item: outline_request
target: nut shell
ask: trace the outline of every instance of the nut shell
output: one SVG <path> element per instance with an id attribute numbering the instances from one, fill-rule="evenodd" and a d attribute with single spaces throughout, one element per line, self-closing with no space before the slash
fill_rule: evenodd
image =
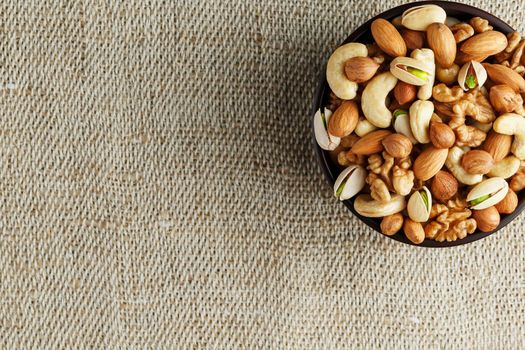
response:
<path id="1" fill-rule="evenodd" d="M 510 214 L 515 211 L 516 208 L 518 204 L 518 198 L 516 193 L 511 189 L 510 188 L 506 195 L 503 199 L 503 200 L 496 204 L 495 207 L 500 214 Z"/>
<path id="2" fill-rule="evenodd" d="M 476 204 L 472 205 L 471 209 L 478 210 L 484 209 L 494 205 L 500 202 L 506 195 L 508 191 L 509 187 L 508 183 L 502 178 L 497 177 L 493 177 L 483 181 L 479 183 L 471 189 L 467 195 L 466 199 L 469 203 L 474 200 L 478 198 L 484 197 L 490 195 L 488 198 Z"/>
<path id="3" fill-rule="evenodd" d="M 457 193 L 459 185 L 457 179 L 453 175 L 448 172 L 440 170 L 434 177 L 432 181 L 431 190 L 433 197 L 442 202 L 445 202 L 453 197 Z"/>
<path id="4" fill-rule="evenodd" d="M 372 78 L 375 74 L 380 66 L 379 64 L 369 57 L 353 57 L 346 62 L 344 66 L 345 74 L 347 78 L 351 81 L 358 83 L 366 82 Z"/>
<path id="5" fill-rule="evenodd" d="M 498 133 L 492 129 L 488 135 L 483 145 L 483 149 L 491 155 L 495 162 L 498 162 L 505 158 L 510 152 L 512 143 L 512 135 L 506 135 Z"/>
<path id="6" fill-rule="evenodd" d="M 461 160 L 461 165 L 468 173 L 473 174 L 487 174 L 493 167 L 495 163 L 493 159 L 489 153 L 485 151 L 481 150 L 471 150 L 464 154 Z"/>
<path id="7" fill-rule="evenodd" d="M 372 35 L 378 46 L 387 54 L 393 57 L 404 56 L 406 55 L 407 50 L 405 42 L 401 35 L 395 27 L 388 21 L 384 19 L 380 18 L 373 21 L 371 25 L 371 29 Z"/>
<path id="8" fill-rule="evenodd" d="M 454 36 L 449 27 L 442 23 L 433 23 L 428 26 L 426 31 L 428 44 L 430 48 L 434 51 L 435 59 L 438 64 L 443 67 L 449 67 L 453 65 L 456 55 L 456 44 Z"/>
<path id="9" fill-rule="evenodd" d="M 488 207 L 488 208 L 480 210 L 474 210 L 472 216 L 476 221 L 478 229 L 483 232 L 489 232 L 495 230 L 498 226 L 500 222 L 500 216 L 497 209 L 493 206 Z"/>
<path id="10" fill-rule="evenodd" d="M 413 30 L 421 31 L 425 31 L 430 24 L 435 23 L 445 23 L 447 15 L 444 9 L 439 6 L 431 4 L 415 6 L 406 10 L 402 15 L 402 25 L 407 28 Z"/>
<path id="11" fill-rule="evenodd" d="M 430 140 L 434 146 L 434 147 L 439 148 L 449 148 L 453 146 L 456 139 L 454 131 L 447 124 L 440 122 L 431 121 L 429 131 Z"/>
<path id="12" fill-rule="evenodd" d="M 390 135 L 383 139 L 382 143 L 384 147 L 385 151 L 395 158 L 404 158 L 409 156 L 412 150 L 412 143 L 409 138 L 404 135 L 397 133 Z"/>
<path id="13" fill-rule="evenodd" d="M 356 127 L 359 117 L 359 112 L 358 107 L 356 102 L 352 101 L 344 101 L 341 105 L 333 114 L 330 118 L 328 122 L 328 132 L 332 135 L 339 137 L 343 137 L 348 135 L 352 133 Z"/>
<path id="14" fill-rule="evenodd" d="M 416 159 L 413 166 L 414 176 L 419 179 L 424 181 L 428 180 L 434 176 L 444 165 L 448 155 L 448 149 L 438 149 L 431 146 L 422 152 Z"/>
<path id="15" fill-rule="evenodd" d="M 382 143 L 383 139 L 392 133 L 388 130 L 379 130 L 368 133 L 359 140 L 352 146 L 351 150 L 354 154 L 361 155 L 369 155 L 383 151 L 383 147 Z"/>
<path id="16" fill-rule="evenodd" d="M 381 222 L 380 226 L 381 230 L 382 233 L 389 236 L 396 234 L 402 228 L 404 220 L 403 215 L 399 213 L 394 214 L 390 215 L 384 217 Z"/>

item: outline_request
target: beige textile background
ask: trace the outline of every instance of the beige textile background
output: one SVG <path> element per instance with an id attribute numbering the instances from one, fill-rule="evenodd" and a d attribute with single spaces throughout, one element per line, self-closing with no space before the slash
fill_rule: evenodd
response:
<path id="1" fill-rule="evenodd" d="M 442 250 L 418 249 L 388 240 L 364 227 L 334 198 L 319 169 L 312 148 L 309 111 L 320 68 L 333 48 L 361 22 L 401 1 L 242 1 L 79 1 L 10 1 L 0 3 L 0 349 L 66 348 L 155 349 L 511 349 L 523 347 L 525 340 L 525 241 L 522 216 L 501 233 L 465 247 Z M 523 30 L 524 6 L 521 1 L 481 1 L 474 3 Z"/>

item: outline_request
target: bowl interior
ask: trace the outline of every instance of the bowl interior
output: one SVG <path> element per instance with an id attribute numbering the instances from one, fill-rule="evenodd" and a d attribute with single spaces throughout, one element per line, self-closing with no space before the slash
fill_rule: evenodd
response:
<path id="1" fill-rule="evenodd" d="M 447 12 L 448 16 L 455 17 L 461 20 L 466 20 L 478 16 L 487 19 L 494 28 L 504 33 L 508 33 L 514 31 L 514 29 L 498 18 L 480 9 L 467 5 L 459 3 L 443 1 L 422 1 L 424 2 L 411 3 L 395 7 L 372 18 L 354 31 L 342 44 L 350 42 L 356 42 L 369 43 L 373 41 L 370 29 L 371 22 L 377 18 L 384 18 L 390 20 L 402 14 L 406 9 L 423 4 L 435 4 L 441 6 Z M 500 224 L 495 231 L 487 232 L 482 232 L 478 230 L 474 233 L 462 239 L 451 242 L 438 242 L 426 239 L 423 243 L 417 246 L 430 247 L 448 247 L 465 244 L 472 242 L 485 237 L 499 230 L 505 226 L 518 215 L 525 207 L 524 194 L 519 194 L 519 203 L 517 208 L 512 214 L 502 215 Z M 318 155 L 323 169 L 328 180 L 332 186 L 341 170 L 339 166 L 333 162 L 326 151 L 324 151 L 315 143 Z M 325 77 L 323 68 L 323 73 L 318 91 L 314 101 L 314 108 L 312 114 L 320 108 L 327 105 L 330 90 Z M 354 210 L 353 199 L 344 201 L 344 204 L 363 222 L 375 230 L 380 233 L 380 219 L 368 218 L 360 215 Z M 386 236 L 406 244 L 415 245 L 408 240 L 403 232 L 400 232 L 392 236 Z"/>

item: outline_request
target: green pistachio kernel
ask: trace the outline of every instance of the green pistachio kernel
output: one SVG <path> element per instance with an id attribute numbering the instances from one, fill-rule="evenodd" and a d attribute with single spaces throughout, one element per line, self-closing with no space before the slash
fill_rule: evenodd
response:
<path id="1" fill-rule="evenodd" d="M 411 67 L 407 67 L 407 71 L 411 74 L 423 80 L 427 80 L 429 74 L 426 72 L 422 70 L 415 68 Z"/>
<path id="2" fill-rule="evenodd" d="M 470 200 L 470 205 L 473 206 L 478 204 L 486 200 L 492 196 L 489 194 L 486 195 L 482 196 L 471 201 Z"/>
<path id="3" fill-rule="evenodd" d="M 429 206 L 429 203 L 428 196 L 426 192 L 427 191 L 422 190 L 421 192 L 420 190 L 420 194 L 424 202 L 426 208 L 430 207 Z"/>
<path id="4" fill-rule="evenodd" d="M 469 89 L 472 89 L 476 87 L 477 83 L 476 77 L 473 75 L 468 75 L 466 78 L 465 83 Z"/>
<path id="5" fill-rule="evenodd" d="M 340 197 L 345 186 L 346 182 L 348 178 L 347 178 L 343 180 L 339 186 L 336 192 L 336 196 L 339 198 Z"/>
<path id="6" fill-rule="evenodd" d="M 402 109 L 396 109 L 393 113 L 393 117 L 396 118 L 401 115 L 406 115 L 407 113 L 407 111 Z"/>

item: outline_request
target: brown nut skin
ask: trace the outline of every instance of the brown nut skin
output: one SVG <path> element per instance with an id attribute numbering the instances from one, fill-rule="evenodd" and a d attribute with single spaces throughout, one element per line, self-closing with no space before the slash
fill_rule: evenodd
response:
<path id="1" fill-rule="evenodd" d="M 412 150 L 412 143 L 409 138 L 402 134 L 396 133 L 390 135 L 383 139 L 382 143 L 385 151 L 395 158 L 404 158 L 409 156 Z"/>
<path id="2" fill-rule="evenodd" d="M 429 128 L 429 133 L 430 139 L 435 148 L 449 148 L 453 146 L 456 139 L 454 131 L 447 124 L 440 122 L 431 121 Z"/>
<path id="3" fill-rule="evenodd" d="M 515 92 L 525 92 L 525 82 L 524 78 L 512 69 L 501 64 L 495 64 L 483 63 L 482 65 L 486 70 L 489 78 L 496 84 L 505 84 L 512 88 Z"/>
<path id="4" fill-rule="evenodd" d="M 394 89 L 394 96 L 399 105 L 403 105 L 412 102 L 416 99 L 417 93 L 417 87 L 415 86 L 399 80 Z"/>
<path id="5" fill-rule="evenodd" d="M 344 68 L 346 77 L 351 81 L 358 83 L 362 83 L 367 81 L 371 79 L 375 74 L 380 66 L 376 61 L 369 57 L 353 57 L 346 62 Z"/>
<path id="6" fill-rule="evenodd" d="M 461 165 L 468 173 L 473 174 L 487 174 L 494 167 L 495 163 L 492 157 L 488 152 L 481 150 L 471 150 L 464 154 L 461 160 Z"/>
<path id="7" fill-rule="evenodd" d="M 513 190 L 509 188 L 507 194 L 503 199 L 503 200 L 496 204 L 495 207 L 501 215 L 502 214 L 510 214 L 515 211 L 516 208 L 518 204 L 518 199 L 517 195 Z"/>
<path id="8" fill-rule="evenodd" d="M 420 31 L 416 31 L 407 29 L 403 29 L 401 32 L 401 35 L 404 40 L 406 45 L 408 49 L 412 50 L 416 49 L 420 49 L 424 47 L 425 43 L 425 33 Z"/>
<path id="9" fill-rule="evenodd" d="M 409 218 L 406 218 L 404 222 L 403 229 L 407 238 L 413 243 L 415 244 L 419 244 L 423 242 L 425 238 L 425 234 L 424 229 L 421 223 L 417 222 L 414 221 Z"/>
<path id="10" fill-rule="evenodd" d="M 456 178 L 450 173 L 446 171 L 441 170 L 436 174 L 432 180 L 431 191 L 433 198 L 441 202 L 445 202 L 450 199 L 456 194 L 458 190 L 459 184 Z"/>
<path id="11" fill-rule="evenodd" d="M 387 54 L 393 57 L 405 56 L 407 51 L 406 45 L 401 35 L 393 25 L 388 21 L 384 19 L 380 18 L 373 21 L 371 25 L 371 29 L 372 35 L 375 41 L 380 48 Z"/>
<path id="12" fill-rule="evenodd" d="M 359 117 L 359 112 L 357 104 L 355 101 L 344 101 L 340 106 L 333 114 L 328 123 L 328 131 L 331 135 L 339 137 L 344 137 L 351 134 L 353 132 L 357 125 Z"/>
<path id="13" fill-rule="evenodd" d="M 495 162 L 498 162 L 505 158 L 510 152 L 512 143 L 513 137 L 512 135 L 508 135 L 500 134 L 491 129 L 483 145 L 483 149 L 491 155 Z"/>
<path id="14" fill-rule="evenodd" d="M 436 62 L 441 66 L 446 68 L 453 65 L 456 55 L 456 43 L 452 32 L 449 27 L 441 23 L 433 23 L 428 26 L 426 31 L 428 44 L 429 46 L 434 52 Z"/>
<path id="15" fill-rule="evenodd" d="M 473 210 L 473 217 L 476 221 L 478 229 L 483 232 L 489 232 L 495 230 L 498 226 L 500 222 L 500 216 L 497 209 L 493 206 L 480 210 Z"/>
<path id="16" fill-rule="evenodd" d="M 359 155 L 369 155 L 383 151 L 382 140 L 392 133 L 391 131 L 384 129 L 374 131 L 367 134 L 361 138 L 352 146 L 351 150 L 354 154 Z"/>
<path id="17" fill-rule="evenodd" d="M 413 171 L 416 178 L 423 181 L 429 180 L 431 178 L 442 168 L 445 163 L 448 153 L 448 149 L 438 149 L 434 147 L 428 147 L 418 156 L 414 162 L 413 167 Z"/>
<path id="18" fill-rule="evenodd" d="M 403 225 L 404 219 L 401 213 L 397 213 L 387 216 L 385 216 L 382 220 L 380 225 L 381 231 L 384 235 L 391 236 L 397 233 L 401 229 Z"/>
<path id="19" fill-rule="evenodd" d="M 523 105 L 523 100 L 520 94 L 516 93 L 512 88 L 506 85 L 501 84 L 499 85 L 495 85 L 490 88 L 490 101 L 494 109 L 501 114 L 514 111 L 518 108 Z"/>

